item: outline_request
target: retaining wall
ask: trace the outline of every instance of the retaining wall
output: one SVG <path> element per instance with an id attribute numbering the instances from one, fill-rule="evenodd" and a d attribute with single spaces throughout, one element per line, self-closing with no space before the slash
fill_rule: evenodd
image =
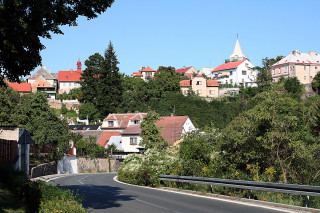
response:
<path id="1" fill-rule="evenodd" d="M 49 162 L 51 163 L 42 164 L 35 167 L 31 168 L 31 178 L 34 178 L 47 175 L 57 174 L 57 163 L 55 162 Z"/>
<path id="2" fill-rule="evenodd" d="M 118 160 L 114 159 L 110 159 L 110 161 L 106 158 L 98 158 L 94 159 L 86 158 L 80 157 L 82 158 L 77 158 L 78 170 L 78 172 L 82 173 L 91 172 L 117 172 L 121 165 L 121 164 Z"/>

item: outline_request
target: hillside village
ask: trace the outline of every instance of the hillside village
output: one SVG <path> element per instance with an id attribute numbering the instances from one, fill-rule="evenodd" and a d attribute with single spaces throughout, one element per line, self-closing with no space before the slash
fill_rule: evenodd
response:
<path id="1" fill-rule="evenodd" d="M 257 80 L 259 72 L 256 68 L 243 53 L 238 39 L 237 38 L 233 53 L 224 62 L 215 68 L 201 68 L 199 71 L 192 66 L 176 69 L 175 72 L 181 80 L 179 84 L 181 92 L 185 97 L 192 93 L 209 101 L 239 94 L 240 88 L 244 88 L 257 87 Z M 140 146 L 141 139 L 140 135 L 141 131 L 140 124 L 147 113 L 145 112 L 138 112 L 134 113 L 111 113 L 99 122 L 92 123 L 87 117 L 80 120 L 79 115 L 75 121 L 60 114 L 60 119 L 66 119 L 72 132 L 79 134 L 84 138 L 94 137 L 97 144 L 106 149 L 111 145 L 115 145 L 116 155 L 121 158 L 132 153 L 143 153 L 143 147 Z M 60 110 L 63 105 L 67 106 L 67 110 L 74 110 L 78 113 L 81 103 L 77 100 L 56 100 L 58 96 L 68 94 L 75 89 L 81 88 L 82 74 L 86 71 L 82 69 L 82 62 L 78 60 L 76 70 L 62 71 L 55 73 L 43 66 L 32 75 L 26 79 L 26 83 L 12 83 L 7 81 L 8 85 L 21 95 L 38 92 L 45 92 L 50 106 L 55 109 Z M 319 64 L 320 56 L 314 52 L 304 53 L 294 51 L 271 66 L 272 81 L 277 82 L 281 76 L 286 78 L 291 77 L 296 77 L 303 84 L 310 84 L 320 68 Z M 166 140 L 172 145 L 180 141 L 183 136 L 196 130 L 198 130 L 187 115 L 175 116 L 173 112 L 170 116 L 164 116 L 155 124 L 161 129 L 161 133 Z M 149 67 L 142 67 L 142 69 L 130 75 L 132 79 L 138 78 L 148 82 L 156 76 L 157 71 Z"/>

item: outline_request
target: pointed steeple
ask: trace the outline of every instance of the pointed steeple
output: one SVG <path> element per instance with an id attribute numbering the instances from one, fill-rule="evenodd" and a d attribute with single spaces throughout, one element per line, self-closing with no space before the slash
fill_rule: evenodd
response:
<path id="1" fill-rule="evenodd" d="M 240 46 L 238 38 L 238 34 L 237 36 L 237 40 L 232 54 L 229 58 L 230 58 L 230 61 L 236 61 L 245 59 L 246 57 L 243 53 Z"/>

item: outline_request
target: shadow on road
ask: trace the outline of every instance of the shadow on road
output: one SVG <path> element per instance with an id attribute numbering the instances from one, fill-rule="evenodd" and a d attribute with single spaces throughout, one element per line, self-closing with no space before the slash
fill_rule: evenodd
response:
<path id="1" fill-rule="evenodd" d="M 120 201 L 127 201 L 134 200 L 134 196 L 129 195 L 121 194 L 122 189 L 118 187 L 105 186 L 89 185 L 69 185 L 67 186 L 60 186 L 60 188 L 64 189 L 68 189 L 72 191 L 77 192 L 77 189 L 79 194 L 84 194 L 85 198 L 82 202 L 83 206 L 88 209 L 105 209 L 119 207 L 121 206 Z"/>

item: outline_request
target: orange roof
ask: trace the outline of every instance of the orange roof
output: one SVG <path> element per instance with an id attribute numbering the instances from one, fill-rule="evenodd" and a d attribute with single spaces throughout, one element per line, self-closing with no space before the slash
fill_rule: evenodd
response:
<path id="1" fill-rule="evenodd" d="M 108 141 L 110 140 L 111 136 L 121 136 L 120 132 L 118 131 L 104 131 L 101 136 L 97 144 L 100 146 L 104 147 L 105 148 L 107 144 Z"/>
<path id="2" fill-rule="evenodd" d="M 215 68 L 212 72 L 224 70 L 232 69 L 237 67 L 245 61 L 248 59 L 244 59 L 244 60 L 232 62 L 222 64 Z"/>
<path id="3" fill-rule="evenodd" d="M 219 87 L 219 85 L 218 81 L 214 80 L 207 80 L 207 86 L 210 87 Z"/>
<path id="4" fill-rule="evenodd" d="M 58 81 L 80 81 L 81 75 L 84 72 L 80 71 L 75 71 L 71 70 L 69 71 L 59 71 L 58 76 Z"/>
<path id="5" fill-rule="evenodd" d="M 117 127 L 103 127 L 103 129 L 122 129 L 127 127 L 130 120 L 141 120 L 148 114 L 146 113 L 126 113 L 124 114 L 110 114 L 103 120 L 114 120 L 118 121 L 119 126 Z"/>
<path id="6" fill-rule="evenodd" d="M 141 72 L 155 72 L 157 71 L 152 69 L 149 67 L 145 67 L 147 68 L 143 67 L 142 68 L 140 71 Z"/>
<path id="7" fill-rule="evenodd" d="M 193 67 L 191 66 L 189 67 L 178 69 L 177 68 L 176 73 L 178 73 L 182 74 L 186 72 L 191 68 Z"/>
<path id="8" fill-rule="evenodd" d="M 134 73 L 130 75 L 133 77 L 141 77 L 144 76 L 140 73 L 142 72 L 132 72 Z"/>
<path id="9" fill-rule="evenodd" d="M 13 89 L 18 92 L 31 92 L 31 83 L 12 83 L 8 82 L 8 86 L 9 86 Z"/>
<path id="10" fill-rule="evenodd" d="M 161 130 L 160 130 L 163 137 L 171 144 L 180 139 L 183 130 L 183 126 L 186 121 L 188 118 L 188 116 L 169 116 L 165 117 L 161 117 L 161 119 L 155 124 L 160 127 L 161 127 Z"/>
<path id="11" fill-rule="evenodd" d="M 191 86 L 191 81 L 189 80 L 182 80 L 184 81 L 180 81 L 180 87 L 187 87 Z"/>

